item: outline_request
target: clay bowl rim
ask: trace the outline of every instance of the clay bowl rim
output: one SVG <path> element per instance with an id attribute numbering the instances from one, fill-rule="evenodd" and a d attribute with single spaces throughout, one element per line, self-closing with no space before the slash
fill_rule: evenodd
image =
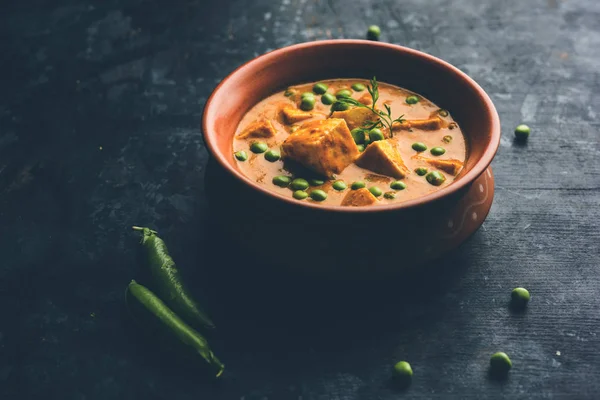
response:
<path id="1" fill-rule="evenodd" d="M 490 165 L 499 147 L 501 133 L 499 116 L 492 101 L 485 91 L 469 76 L 448 62 L 423 52 L 406 47 L 387 43 L 353 39 L 334 39 L 301 43 L 277 49 L 254 58 L 238 67 L 220 82 L 210 96 L 205 104 L 202 120 L 202 131 L 204 139 L 211 154 L 223 168 L 244 184 L 263 194 L 294 206 L 323 211 L 354 214 L 377 213 L 405 210 L 435 202 L 458 192 L 465 188 L 478 178 Z M 390 49 L 421 58 L 426 62 L 434 63 L 448 70 L 455 79 L 462 79 L 476 91 L 490 115 L 491 121 L 490 128 L 491 138 L 481 157 L 474 166 L 456 181 L 442 189 L 421 197 L 396 204 L 379 205 L 374 207 L 347 207 L 319 204 L 296 200 L 271 191 L 258 185 L 232 166 L 216 148 L 217 136 L 207 128 L 218 112 L 212 105 L 213 99 L 218 96 L 222 95 L 221 90 L 226 83 L 240 73 L 272 62 L 283 54 L 313 47 L 328 47 L 337 45 L 345 46 L 354 45 L 358 47 L 369 46 Z"/>

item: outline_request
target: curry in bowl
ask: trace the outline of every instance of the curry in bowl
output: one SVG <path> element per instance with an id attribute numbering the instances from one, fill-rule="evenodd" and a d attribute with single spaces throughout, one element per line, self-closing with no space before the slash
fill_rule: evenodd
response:
<path id="1" fill-rule="evenodd" d="M 233 152 L 239 168 L 250 179 L 274 192 L 302 201 L 344 206 L 371 206 L 402 202 L 426 195 L 451 184 L 462 169 L 467 156 L 467 144 L 461 129 L 448 112 L 420 95 L 396 86 L 378 82 L 374 78 L 370 81 L 359 79 L 336 79 L 298 85 L 274 94 L 259 102 L 246 113 L 237 128 L 233 143 Z"/>

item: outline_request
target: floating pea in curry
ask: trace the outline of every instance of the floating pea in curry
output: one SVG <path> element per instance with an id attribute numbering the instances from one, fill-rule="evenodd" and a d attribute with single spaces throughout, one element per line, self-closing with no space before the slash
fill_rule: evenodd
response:
<path id="1" fill-rule="evenodd" d="M 247 177 L 272 191 L 296 200 L 337 206 L 371 206 L 399 203 L 426 195 L 450 185 L 463 168 L 467 155 L 467 142 L 459 127 L 448 112 L 420 95 L 396 86 L 377 82 L 375 78 L 369 81 L 362 79 L 335 79 L 297 85 L 268 97 L 250 109 L 239 124 L 234 138 L 232 152 L 239 168 Z"/>

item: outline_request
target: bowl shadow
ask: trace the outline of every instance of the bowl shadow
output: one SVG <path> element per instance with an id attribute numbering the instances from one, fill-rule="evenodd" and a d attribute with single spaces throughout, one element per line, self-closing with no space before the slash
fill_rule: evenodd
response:
<path id="1" fill-rule="evenodd" d="M 400 273 L 396 276 L 366 280 L 349 279 L 341 277 L 301 275 L 278 264 L 269 259 L 268 243 L 265 243 L 264 256 L 257 257 L 236 249 L 230 238 L 219 226 L 219 221 L 212 219 L 208 228 L 211 233 L 198 249 L 207 267 L 203 274 L 209 284 L 204 289 L 204 295 L 211 299 L 211 312 L 219 331 L 219 336 L 232 337 L 241 347 L 240 337 L 249 346 L 275 350 L 281 345 L 281 352 L 293 350 L 294 338 L 301 339 L 303 348 L 311 344 L 329 349 L 351 346 L 357 341 L 375 338 L 383 331 L 397 331 L 418 319 L 421 328 L 435 321 L 440 312 L 438 305 L 441 297 L 458 281 L 469 264 L 464 251 L 459 248 L 440 259 Z"/>

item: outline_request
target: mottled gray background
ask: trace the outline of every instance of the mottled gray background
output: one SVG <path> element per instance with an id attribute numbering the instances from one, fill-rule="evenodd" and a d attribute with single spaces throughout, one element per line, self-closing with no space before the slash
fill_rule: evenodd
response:
<path id="1" fill-rule="evenodd" d="M 0 303 L 0 399 L 286 399 L 334 400 L 428 398 L 598 398 L 600 387 L 600 230 L 597 223 L 600 204 L 600 145 L 597 120 L 600 106 L 600 4 L 597 0 L 409 1 L 274 0 L 168 1 L 159 0 L 29 1 L 4 3 L 0 15 Z M 496 177 L 496 199 L 484 226 L 457 252 L 445 258 L 434 274 L 406 288 L 401 279 L 384 283 L 345 285 L 256 272 L 261 262 L 248 258 L 211 228 L 202 178 L 208 158 L 199 129 L 203 104 L 215 85 L 238 65 L 266 51 L 299 42 L 328 38 L 361 38 L 372 22 L 382 26 L 382 40 L 419 49 L 449 61 L 476 79 L 494 100 L 503 124 L 501 145 L 493 166 Z M 169 356 L 132 326 L 123 307 L 123 290 L 131 278 L 143 279 L 136 254 L 137 237 L 128 229 L 131 224 L 148 224 L 159 229 L 202 302 L 211 310 L 220 330 L 210 341 L 227 366 L 227 377 L 219 384 L 210 383 L 194 363 Z M 486 378 L 489 355 L 498 349 L 508 352 L 515 364 L 507 382 L 497 383 Z M 389 384 L 390 366 L 399 359 L 411 361 L 415 374 L 412 386 L 402 393 Z M 526 314 L 510 314 L 505 304 L 514 286 L 529 287 L 533 299 Z M 533 133 L 527 145 L 514 144 L 512 130 L 521 121 L 530 125 Z M 310 249 L 299 249 L 310 263 Z"/>

